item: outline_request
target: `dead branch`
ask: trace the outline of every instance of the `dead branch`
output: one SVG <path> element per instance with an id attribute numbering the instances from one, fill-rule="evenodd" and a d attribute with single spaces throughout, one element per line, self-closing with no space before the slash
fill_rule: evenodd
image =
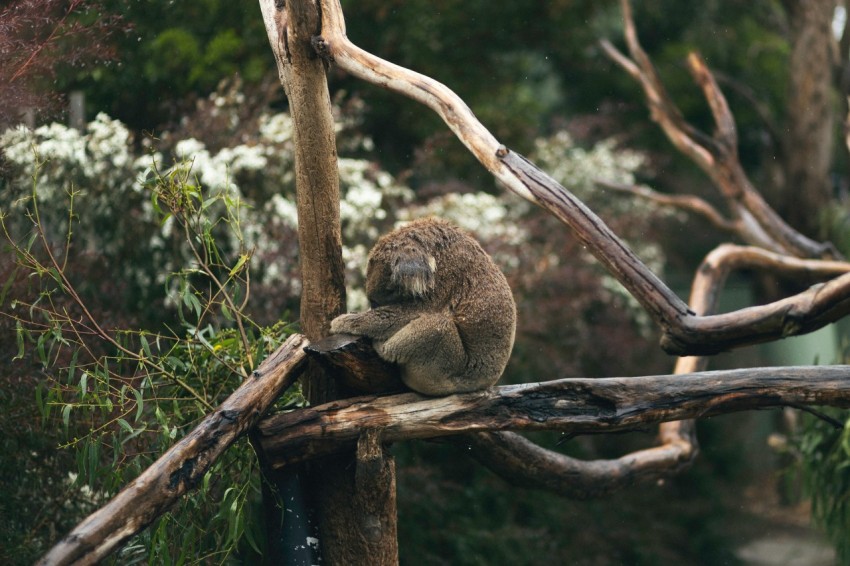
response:
<path id="1" fill-rule="evenodd" d="M 567 222 L 571 216 L 578 216 L 581 222 L 572 226 L 579 239 L 606 257 L 605 265 L 633 295 L 659 324 L 663 332 L 661 345 L 668 353 L 680 355 L 706 355 L 747 345 L 755 344 L 813 331 L 850 313 L 850 275 L 845 274 L 824 284 L 775 302 L 719 315 L 698 316 L 690 310 L 633 255 L 620 240 L 607 238 L 608 229 L 602 225 L 600 220 L 572 195 L 517 153 L 509 152 L 501 159 L 523 184 L 533 188 L 539 200 L 549 203 L 556 216 Z"/>
<path id="2" fill-rule="evenodd" d="M 475 117 L 463 101 L 444 85 L 428 77 L 390 63 L 355 46 L 346 38 L 344 19 L 338 0 L 322 0 L 322 35 L 313 38 L 313 45 L 320 56 L 359 78 L 417 100 L 435 111 L 488 170 L 514 192 L 546 209 L 566 224 L 586 247 L 633 295 L 663 330 L 662 347 L 671 354 L 709 354 L 815 330 L 844 316 L 850 309 L 850 277 L 841 277 L 817 290 L 810 290 L 782 301 L 718 316 L 696 316 L 604 223 L 601 219 L 566 189 L 523 157 L 500 144 Z M 656 77 L 645 82 L 652 110 L 669 122 L 677 140 L 689 145 L 702 163 L 718 168 L 723 173 L 714 173 L 734 200 L 736 214 L 755 231 L 768 224 L 773 233 L 765 235 L 778 243 L 773 247 L 780 252 L 792 247 L 803 257 L 831 256 L 831 245 L 812 242 L 787 227 L 763 202 L 727 149 L 719 153 L 720 144 L 686 124 L 672 104 L 663 105 L 667 98 Z M 703 76 L 704 66 L 694 63 L 694 70 L 706 92 L 716 99 L 712 103 L 726 146 L 735 141 L 734 129 L 725 113 L 725 101 L 710 76 Z M 647 61 L 643 68 L 632 62 L 625 66 L 631 72 L 654 77 L 655 71 Z M 708 147 L 726 160 L 720 162 Z M 642 51 L 636 50 L 634 55 L 638 60 Z M 666 114 L 656 110 L 662 107 L 667 110 Z"/>
<path id="3" fill-rule="evenodd" d="M 616 459 L 585 461 L 575 459 L 552 450 L 545 449 L 518 434 L 509 432 L 490 432 L 465 435 L 458 443 L 468 447 L 470 456 L 496 473 L 512 485 L 545 490 L 576 499 L 588 499 L 608 494 L 638 482 L 651 481 L 674 475 L 689 467 L 697 452 L 688 444 L 679 440 L 646 450 L 637 451 Z"/>
<path id="4" fill-rule="evenodd" d="M 595 183 L 602 187 L 642 198 L 658 204 L 694 213 L 705 218 L 709 222 L 717 228 L 726 232 L 740 235 L 741 223 L 727 219 L 713 206 L 703 199 L 693 195 L 671 194 L 660 193 L 644 186 L 620 183 L 598 178 Z"/>
<path id="5" fill-rule="evenodd" d="M 39 561 L 38 565 L 94 564 L 107 556 L 129 538 L 143 529 L 173 504 L 187 491 L 194 488 L 217 458 L 242 435 L 255 424 L 282 392 L 293 383 L 303 368 L 305 357 L 303 347 L 309 343 L 303 336 L 293 335 L 254 371 L 248 379 L 219 407 L 104 506 L 81 522 L 75 529 L 61 540 Z"/>
<path id="6" fill-rule="evenodd" d="M 629 430 L 656 423 L 710 416 L 743 410 L 788 405 L 822 405 L 850 407 L 850 366 L 822 366 L 745 369 L 632 378 L 571 378 L 539 383 L 495 387 L 484 391 L 438 398 L 429 398 L 413 393 L 381 397 L 369 396 L 347 399 L 271 417 L 259 424 L 259 442 L 274 468 L 351 448 L 366 429 L 381 429 L 383 442 L 490 431 L 519 430 L 558 430 L 575 434 L 583 434 Z"/>
<path id="7" fill-rule="evenodd" d="M 804 236 L 789 226 L 766 202 L 750 181 L 738 159 L 738 140 L 735 122 L 725 97 L 702 59 L 695 52 L 689 55 L 687 61 L 688 67 L 695 81 L 701 88 L 714 118 L 716 130 L 710 137 L 685 121 L 680 111 L 666 91 L 654 66 L 640 44 L 628 0 L 621 0 L 624 24 L 624 35 L 631 59 L 618 51 L 609 41 L 603 40 L 601 45 L 606 54 L 641 85 L 651 112 L 651 118 L 658 123 L 673 145 L 702 169 L 723 195 L 736 223 L 740 228 L 746 242 L 764 247 L 770 250 L 808 258 L 840 259 L 840 255 L 830 243 L 818 243 Z"/>

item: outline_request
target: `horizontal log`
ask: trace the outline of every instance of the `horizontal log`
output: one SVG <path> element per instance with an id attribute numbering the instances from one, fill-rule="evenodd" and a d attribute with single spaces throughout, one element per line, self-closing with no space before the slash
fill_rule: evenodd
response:
<path id="1" fill-rule="evenodd" d="M 520 431 L 555 430 L 578 434 L 628 430 L 662 422 L 705 417 L 749 409 L 792 405 L 820 405 L 850 407 L 850 366 L 840 366 L 759 368 L 626 378 L 570 378 L 547 382 L 496 387 L 478 392 L 431 398 L 414 393 L 386 396 L 368 396 L 353 398 L 272 416 L 258 425 L 260 444 L 271 465 L 277 467 L 353 448 L 362 431 L 379 428 L 384 442 L 486 431 L 516 430 Z"/>

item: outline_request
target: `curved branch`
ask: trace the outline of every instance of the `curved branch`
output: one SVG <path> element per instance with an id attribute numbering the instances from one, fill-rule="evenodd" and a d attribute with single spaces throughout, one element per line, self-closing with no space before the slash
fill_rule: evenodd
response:
<path id="1" fill-rule="evenodd" d="M 702 317 L 690 317 L 681 325 L 664 334 L 662 338 L 662 347 L 669 352 L 706 355 L 742 346 L 774 341 L 779 339 L 811 332 L 839 319 L 850 312 L 850 272 L 824 283 L 815 285 L 801 293 L 766 305 L 746 308 L 729 313 Z"/>
<path id="2" fill-rule="evenodd" d="M 513 485 L 546 490 L 575 499 L 588 499 L 605 495 L 637 482 L 654 480 L 669 477 L 689 467 L 696 452 L 692 445 L 681 439 L 666 443 L 660 446 L 631 453 L 616 459 L 583 461 L 541 447 L 520 435 L 512 432 L 491 432 L 465 435 L 458 442 L 469 447 L 469 455 Z"/>
<path id="3" fill-rule="evenodd" d="M 520 155 L 499 144 L 495 137 L 481 124 L 462 100 L 444 85 L 430 78 L 388 62 L 355 46 L 346 37 L 343 15 L 338 0 L 322 0 L 322 35 L 313 38 L 313 45 L 319 55 L 355 76 L 419 101 L 435 111 L 488 170 L 515 193 L 543 207 L 569 226 L 580 241 L 642 305 L 663 331 L 662 348 L 673 354 L 707 354 L 814 330 L 850 312 L 850 278 L 839 278 L 815 298 L 809 292 L 775 303 L 715 317 L 699 317 L 654 274 L 635 255 L 600 218 L 560 184 Z M 740 206 L 742 218 L 755 216 Z M 807 255 L 819 255 L 810 249 Z"/>
<path id="4" fill-rule="evenodd" d="M 482 433 L 462 437 L 458 442 L 468 444 L 472 449 L 470 455 L 512 484 L 545 489 L 568 497 L 584 499 L 610 493 L 639 481 L 652 481 L 673 476 L 691 464 L 699 451 L 693 420 L 661 423 L 659 433 L 660 446 L 629 453 L 617 459 L 589 461 L 574 459 L 537 445 L 517 434 L 508 432 Z M 698 269 L 692 287 L 689 306 L 698 314 L 715 313 L 720 293 L 730 272 L 735 269 L 750 268 L 771 269 L 785 274 L 827 277 L 850 270 L 850 263 L 804 260 L 776 254 L 757 248 L 724 244 L 710 253 Z M 677 360 L 674 374 L 679 375 L 705 371 L 707 363 L 706 357 L 682 357 Z"/>
<path id="5" fill-rule="evenodd" d="M 742 220 L 741 228 L 748 231 L 744 241 L 764 246 L 769 249 L 801 257 L 831 259 L 841 259 L 840 255 L 830 242 L 816 242 L 801 234 L 788 225 L 766 202 L 750 181 L 738 159 L 738 137 L 734 119 L 725 97 L 702 59 L 694 52 L 687 57 L 688 68 L 701 89 L 714 117 L 716 131 L 712 137 L 699 131 L 684 120 L 679 109 L 666 92 L 654 66 L 640 44 L 628 0 L 621 0 L 624 25 L 624 35 L 631 59 L 617 50 L 609 41 L 600 42 L 606 55 L 619 65 L 642 86 L 653 119 L 662 129 L 674 146 L 698 165 L 720 190 L 734 216 Z"/>

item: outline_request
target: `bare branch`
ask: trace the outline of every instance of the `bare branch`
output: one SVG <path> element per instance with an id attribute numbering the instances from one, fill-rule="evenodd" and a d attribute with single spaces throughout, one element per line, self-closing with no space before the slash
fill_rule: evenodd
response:
<path id="1" fill-rule="evenodd" d="M 704 62 L 697 54 L 691 53 L 686 61 L 695 80 L 700 86 L 712 112 L 717 130 L 713 136 L 708 136 L 686 122 L 678 108 L 666 92 L 654 66 L 640 45 L 628 0 L 621 0 L 624 23 L 624 35 L 631 57 L 621 54 L 610 42 L 602 41 L 602 48 L 611 59 L 625 69 L 643 88 L 652 119 L 657 122 L 673 145 L 702 169 L 712 180 L 724 197 L 747 242 L 799 257 L 831 259 L 840 259 L 840 255 L 830 243 L 818 243 L 795 231 L 765 202 L 761 195 L 753 186 L 738 160 L 737 133 L 734 118 L 723 94 Z"/>
<path id="2" fill-rule="evenodd" d="M 606 188 L 640 197 L 659 204 L 691 212 L 703 217 L 718 229 L 735 234 L 739 233 L 740 224 L 727 219 L 714 207 L 703 199 L 692 195 L 667 194 L 658 192 L 644 186 L 625 184 L 597 178 L 596 184 Z"/>
<path id="3" fill-rule="evenodd" d="M 655 480 L 672 476 L 689 466 L 696 452 L 686 441 L 678 440 L 656 447 L 631 453 L 617 459 L 586 461 L 578 460 L 535 444 L 522 436 L 511 432 L 490 432 L 464 435 L 457 443 L 470 447 L 469 455 L 513 485 L 546 490 L 575 499 L 587 499 L 608 494 L 638 482 Z"/>
<path id="4" fill-rule="evenodd" d="M 488 431 L 521 430 L 557 430 L 579 434 L 629 430 L 655 423 L 710 416 L 742 410 L 796 404 L 850 407 L 850 366 L 821 366 L 747 369 L 629 378 L 572 378 L 540 383 L 496 387 L 484 391 L 438 398 L 429 398 L 413 393 L 381 397 L 370 396 L 348 399 L 271 417 L 259 424 L 259 441 L 272 466 L 278 467 L 351 448 L 365 429 L 381 428 L 384 442 Z"/>
<path id="5" fill-rule="evenodd" d="M 659 432 L 660 445 L 628 454 L 613 460 L 581 461 L 537 445 L 514 433 L 506 432 L 482 433 L 461 437 L 456 442 L 468 444 L 473 450 L 470 455 L 500 476 L 514 484 L 545 489 L 573 498 L 588 498 L 610 493 L 639 481 L 651 481 L 673 476 L 692 463 L 698 452 L 694 421 L 662 422 Z M 770 269 L 784 274 L 829 277 L 850 271 L 850 263 L 802 260 L 776 254 L 757 248 L 736 246 L 726 243 L 708 255 L 698 270 L 691 289 L 690 306 L 698 314 L 707 314 L 716 312 L 720 293 L 730 272 L 735 269 L 748 268 Z M 706 357 L 682 357 L 677 360 L 674 374 L 679 375 L 705 371 L 707 363 Z"/>
<path id="6" fill-rule="evenodd" d="M 566 223 L 576 220 L 572 226 L 580 240 L 606 258 L 603 262 L 643 306 L 662 328 L 662 347 L 669 353 L 681 355 L 705 355 L 743 346 L 765 342 L 813 331 L 850 313 L 850 275 L 847 274 L 788 298 L 765 305 L 743 309 L 731 313 L 709 316 L 698 316 L 690 310 L 664 285 L 658 286 L 658 281 L 618 238 L 607 239 L 608 229 L 581 203 L 524 158 L 513 152 L 509 152 L 501 159 L 520 180 L 533 189 L 540 200 L 550 203 L 548 208 Z"/>
<path id="7" fill-rule="evenodd" d="M 303 347 L 309 343 L 303 336 L 293 335 L 275 352 L 265 360 L 225 402 L 203 420 L 195 429 L 176 444 L 104 506 L 81 522 L 75 529 L 61 540 L 37 563 L 42 566 L 72 564 L 94 564 L 107 556 L 129 538 L 140 531 L 177 501 L 180 496 L 194 488 L 217 458 L 242 435 L 253 426 L 283 391 L 293 383 L 303 368 L 305 357 Z"/>
<path id="8" fill-rule="evenodd" d="M 738 138 L 736 125 L 731 111 L 725 97 L 701 57 L 692 52 L 688 56 L 688 66 L 695 80 L 699 84 L 708 103 L 717 127 L 717 131 L 714 136 L 714 140 L 729 150 L 737 152 Z"/>
<path id="9" fill-rule="evenodd" d="M 342 12 L 338 0 L 322 0 L 322 35 L 314 38 L 313 44 L 319 55 L 359 78 L 417 100 L 435 111 L 488 170 L 514 192 L 546 209 L 566 224 L 586 247 L 630 292 L 663 330 L 662 348 L 673 354 L 707 354 L 814 330 L 850 312 L 850 277 L 840 278 L 816 292 L 811 290 L 783 301 L 714 317 L 697 317 L 605 224 L 601 219 L 566 189 L 523 157 L 499 144 L 455 93 L 435 80 L 385 61 L 353 45 L 346 36 Z M 733 196 L 738 195 L 735 212 L 759 240 L 770 240 L 775 234 L 765 232 L 764 220 L 775 216 L 751 186 L 735 158 L 726 162 L 723 169 L 712 173 Z M 769 248 L 781 252 L 793 243 L 802 257 L 828 256 L 831 245 L 815 243 L 792 231 L 793 235 Z M 661 115 L 673 124 L 678 111 L 672 105 Z M 675 129 L 683 136 L 699 133 L 685 124 Z M 777 218 L 778 224 L 771 224 L 772 231 L 792 230 Z M 702 146 L 708 163 L 715 163 L 715 157 Z M 653 87 L 658 101 L 665 100 L 658 88 Z M 648 77 L 656 75 L 653 69 L 642 69 Z M 718 154 L 728 158 L 729 152 Z"/>

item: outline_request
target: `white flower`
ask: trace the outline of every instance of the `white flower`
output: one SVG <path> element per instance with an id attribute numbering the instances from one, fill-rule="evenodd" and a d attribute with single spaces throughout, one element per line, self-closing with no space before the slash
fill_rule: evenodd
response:
<path id="1" fill-rule="evenodd" d="M 266 204 L 265 209 L 272 213 L 273 217 L 281 221 L 286 226 L 293 228 L 297 228 L 298 220 L 296 204 L 279 194 L 274 194 Z"/>
<path id="2" fill-rule="evenodd" d="M 260 120 L 260 135 L 261 139 L 274 144 L 280 144 L 291 140 L 293 133 L 293 125 L 291 117 L 288 113 L 280 113 Z"/>

